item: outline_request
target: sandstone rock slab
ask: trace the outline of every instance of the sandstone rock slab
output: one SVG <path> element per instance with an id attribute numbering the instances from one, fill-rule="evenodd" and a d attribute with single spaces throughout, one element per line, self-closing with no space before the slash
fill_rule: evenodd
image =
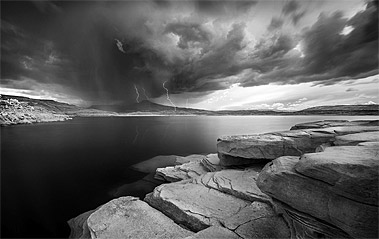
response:
<path id="1" fill-rule="evenodd" d="M 243 238 L 290 238 L 290 233 L 289 229 L 284 220 L 281 216 L 276 215 L 274 211 L 268 204 L 260 202 L 254 202 L 247 207 L 243 208 L 239 213 L 223 221 L 223 225 L 227 228 L 233 231 Z"/>
<path id="2" fill-rule="evenodd" d="M 211 172 L 219 171 L 228 168 L 220 164 L 220 160 L 217 154 L 208 154 L 201 162 L 203 165 L 205 167 Z"/>
<path id="3" fill-rule="evenodd" d="M 379 133 L 378 131 L 375 131 L 371 132 L 366 132 L 350 134 L 339 136 L 337 136 L 334 142 L 335 145 L 340 146 L 349 145 L 353 146 L 363 142 L 379 142 Z"/>
<path id="4" fill-rule="evenodd" d="M 326 148 L 324 152 L 316 153 L 304 154 L 299 162 L 295 166 L 295 170 L 299 173 L 306 176 L 329 184 L 329 188 L 335 193 L 354 200 L 367 204 L 378 205 L 379 169 L 379 148 L 356 146 L 336 146 L 332 147 Z"/>
<path id="5" fill-rule="evenodd" d="M 161 180 L 169 182 L 175 182 L 188 179 L 194 178 L 206 173 L 209 172 L 207 168 L 203 166 L 203 164 L 199 161 L 192 161 L 194 162 L 183 163 L 185 164 L 174 166 L 175 167 L 158 168 L 156 171 L 155 178 Z"/>
<path id="6" fill-rule="evenodd" d="M 231 231 L 223 227 L 219 226 L 212 226 L 198 232 L 191 236 L 184 238 L 187 239 L 213 239 L 211 238 L 218 239 L 241 239 L 238 235 Z"/>
<path id="7" fill-rule="evenodd" d="M 261 191 L 256 184 L 256 180 L 258 177 L 258 172 L 252 169 L 240 170 L 236 170 L 231 169 L 227 170 L 224 170 L 217 172 L 208 173 L 203 175 L 195 180 L 199 183 L 203 184 L 207 187 L 215 189 L 248 201 L 261 201 L 265 202 L 270 203 L 270 197 L 263 193 Z"/>
<path id="8" fill-rule="evenodd" d="M 145 197 L 145 201 L 149 203 L 152 206 L 163 212 L 171 218 L 178 224 L 182 224 L 194 231 L 199 231 L 211 226 L 221 226 L 220 221 L 237 213 L 243 208 L 249 205 L 249 202 L 221 192 L 217 190 L 205 187 L 204 185 L 195 183 L 190 181 L 181 181 L 174 183 L 166 184 L 158 186 L 154 191 Z"/>
<path id="9" fill-rule="evenodd" d="M 182 238 L 192 235 L 193 233 L 184 229 L 175 223 L 163 214 L 137 198 L 133 197 L 120 197 L 122 198 L 115 199 L 105 204 L 92 213 L 87 220 L 88 227 L 92 238 L 171 238 Z"/>
<path id="10" fill-rule="evenodd" d="M 305 153 L 310 153 L 315 152 L 318 147 L 323 144 L 329 144 L 335 141 L 336 137 L 347 134 L 367 132 L 368 135 L 375 135 L 379 134 L 379 126 L 353 126 L 351 127 L 335 127 L 315 129 L 294 130 L 252 135 L 229 136 L 218 138 L 217 148 L 219 157 L 222 165 L 237 165 L 238 163 L 246 165 L 250 161 L 254 161 L 258 162 L 263 161 L 269 161 L 282 156 L 299 156 Z"/>
<path id="11" fill-rule="evenodd" d="M 299 161 L 298 157 L 288 157 L 281 157 L 267 164 L 260 174 L 257 180 L 257 184 L 263 192 L 280 201 L 300 211 L 310 215 L 320 220 L 331 224 L 341 229 L 352 237 L 367 237 L 369 238 L 378 236 L 378 208 L 379 207 L 355 201 L 335 193 L 332 187 L 328 184 L 322 181 L 313 179 L 300 174 L 295 171 L 295 166 Z"/>

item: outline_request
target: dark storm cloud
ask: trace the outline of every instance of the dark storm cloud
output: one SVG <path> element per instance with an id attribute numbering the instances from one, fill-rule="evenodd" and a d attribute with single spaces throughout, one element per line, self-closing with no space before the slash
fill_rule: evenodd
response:
<path id="1" fill-rule="evenodd" d="M 288 15 L 292 13 L 297 11 L 299 9 L 300 5 L 296 0 L 292 0 L 288 2 L 283 6 L 283 7 L 282 11 L 284 15 Z"/>
<path id="2" fill-rule="evenodd" d="M 294 40 L 291 36 L 278 33 L 280 34 L 276 34 L 269 38 L 263 39 L 256 45 L 256 50 L 257 50 L 255 54 L 261 59 L 263 60 L 270 57 L 272 58 L 276 58 L 281 57 L 296 46 L 296 44 Z"/>
<path id="3" fill-rule="evenodd" d="M 366 77 L 371 75 L 378 74 L 378 36 L 377 32 L 378 26 L 377 18 L 378 10 L 374 4 L 369 4 L 365 10 L 356 14 L 354 17 L 349 20 L 343 17 L 342 13 L 338 12 L 329 15 L 321 14 L 316 23 L 309 28 L 304 30 L 300 38 L 300 47 L 303 51 L 304 57 L 299 57 L 299 55 L 287 54 L 280 58 L 276 59 L 275 63 L 266 61 L 265 63 L 272 67 L 268 72 L 257 79 L 253 79 L 242 84 L 244 86 L 249 86 L 263 84 L 270 82 L 282 84 L 296 84 L 304 82 L 313 82 L 317 84 L 330 85 L 335 84 L 341 81 Z M 350 33 L 346 35 L 341 34 L 342 30 L 347 26 L 351 26 L 355 29 Z"/>
<path id="4" fill-rule="evenodd" d="M 271 20 L 270 24 L 267 29 L 270 31 L 280 29 L 282 26 L 284 22 L 283 20 L 277 17 L 273 17 Z"/>
<path id="5" fill-rule="evenodd" d="M 202 29 L 201 25 L 196 23 L 191 23 L 185 22 L 187 23 L 171 23 L 166 26 L 165 33 L 173 33 L 179 36 L 180 39 L 178 43 L 178 47 L 183 48 L 189 48 L 189 44 L 193 43 L 202 45 L 204 44 L 208 45 L 210 42 L 210 34 L 206 30 Z"/>
<path id="6" fill-rule="evenodd" d="M 249 11 L 256 7 L 256 1 L 200 1 L 190 2 L 164 1 L 122 2 L 106 1 L 88 2 L 39 2 L 23 5 L 19 3 L 2 3 L 2 26 L 2 43 L 1 76 L 3 84 L 20 88 L 32 88 L 32 84 L 48 83 L 70 87 L 84 98 L 93 101 L 135 101 L 135 84 L 139 90 L 143 88 L 151 98 L 166 94 L 162 84 L 167 81 L 165 85 L 171 93 L 196 92 L 209 92 L 229 88 L 232 84 L 239 83 L 243 86 L 252 86 L 272 83 L 283 84 L 295 84 L 305 82 L 314 82 L 318 84 L 334 84 L 340 81 L 377 74 L 378 31 L 377 14 L 377 5 L 369 4 L 366 10 L 347 20 L 340 12 L 329 15 L 322 14 L 312 26 L 297 34 L 283 30 L 285 24 L 290 25 L 297 24 L 306 14 L 306 10 L 298 1 L 291 1 L 284 5 L 282 12 L 283 17 L 273 16 L 266 33 L 254 39 L 248 33 L 248 19 L 240 16 L 252 17 Z M 348 35 L 339 34 L 347 26 L 351 26 L 354 30 Z M 298 50 L 294 49 L 299 44 Z"/>
<path id="7" fill-rule="evenodd" d="M 258 1 L 250 0 L 242 0 L 220 1 L 210 1 L 198 0 L 194 2 L 197 7 L 197 9 L 201 12 L 208 14 L 217 15 L 223 15 L 230 14 L 231 11 L 235 13 L 239 13 L 248 11 L 249 9 L 258 3 Z"/>
<path id="8" fill-rule="evenodd" d="M 242 70 L 240 66 L 238 66 L 239 63 L 236 59 L 236 54 L 246 46 L 242 43 L 245 35 L 244 30 L 246 25 L 241 23 L 239 24 L 233 24 L 226 36 L 225 40 L 217 46 L 208 51 L 200 58 L 195 61 L 188 64 L 180 69 L 181 73 L 175 76 L 174 80 L 178 88 L 175 90 L 184 91 L 208 91 L 228 88 L 231 85 L 220 80 L 219 82 L 212 80 L 214 79 L 226 77 L 237 73 Z"/>

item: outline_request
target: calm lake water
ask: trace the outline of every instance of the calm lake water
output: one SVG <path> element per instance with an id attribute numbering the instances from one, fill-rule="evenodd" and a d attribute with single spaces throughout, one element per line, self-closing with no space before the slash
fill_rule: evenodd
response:
<path id="1" fill-rule="evenodd" d="M 202 116 L 191 117 L 182 116 L 178 117 L 126 117 L 104 118 L 77 118 L 70 121 L 29 125 L 20 125 L 1 128 L 1 223 L 2 237 L 68 237 L 69 231 L 66 221 L 84 212 L 95 208 L 111 199 L 109 191 L 117 185 L 134 182 L 146 175 L 128 168 L 134 164 L 158 155 L 185 155 L 197 153 L 209 153 L 216 152 L 216 139 L 223 135 L 258 133 L 286 130 L 297 123 L 328 119 L 345 119 L 349 120 L 370 119 L 379 119 L 374 116 Z"/>

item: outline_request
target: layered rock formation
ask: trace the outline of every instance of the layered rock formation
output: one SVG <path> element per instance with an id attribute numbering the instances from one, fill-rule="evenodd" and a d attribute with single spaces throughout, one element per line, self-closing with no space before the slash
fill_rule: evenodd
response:
<path id="1" fill-rule="evenodd" d="M 353 126 L 349 127 L 346 126 L 342 127 L 334 127 L 318 129 L 310 129 L 294 130 L 270 133 L 253 135 L 229 136 L 223 137 L 218 139 L 217 147 L 221 165 L 232 166 L 230 165 L 248 164 L 254 162 L 258 163 L 267 162 L 282 156 L 299 156 L 305 153 L 309 153 L 314 152 L 320 145 L 329 143 L 329 144 L 333 145 L 335 141 L 343 140 L 343 135 L 368 132 L 366 137 L 372 137 L 374 138 L 377 133 L 374 131 L 379 131 L 379 126 Z M 369 141 L 365 139 L 360 139 L 360 142 Z"/>
<path id="2" fill-rule="evenodd" d="M 194 234 L 176 224 L 170 219 L 163 214 L 137 198 L 133 197 L 120 197 L 122 198 L 115 199 L 103 205 L 88 217 L 87 223 L 91 238 L 162 238 L 182 238 Z"/>
<path id="3" fill-rule="evenodd" d="M 126 238 L 130 237 L 137 238 L 244 238 L 378 238 L 379 129 L 377 121 L 327 121 L 301 124 L 294 126 L 294 130 L 257 135 L 224 137 L 218 141 L 218 154 L 184 156 L 168 160 L 176 165 L 156 169 L 155 177 L 170 183 L 160 185 L 144 198 L 144 202 L 132 197 L 127 197 L 116 199 L 91 212 L 83 214 L 69 221 L 72 230 L 71 237 L 86 238 Z M 154 161 L 155 166 L 160 163 Z"/>

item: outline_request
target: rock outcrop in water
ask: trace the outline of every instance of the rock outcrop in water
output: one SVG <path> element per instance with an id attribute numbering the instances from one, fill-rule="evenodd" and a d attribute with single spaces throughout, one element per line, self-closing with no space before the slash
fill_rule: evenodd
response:
<path id="1" fill-rule="evenodd" d="M 201 155 L 178 158 L 172 162 L 176 165 L 156 169 L 155 177 L 170 183 L 159 185 L 143 199 L 149 206 L 136 198 L 130 197 L 116 199 L 91 212 L 83 214 L 69 221 L 72 230 L 71 237 L 92 238 L 126 238 L 130 237 L 149 238 L 153 235 L 180 238 L 363 238 L 378 238 L 379 129 L 377 121 L 323 121 L 295 125 L 294 130 L 247 136 L 232 136 L 223 138 L 218 141 L 218 154 Z M 172 228 L 172 234 L 168 235 L 165 228 Z M 150 218 L 150 214 L 155 215 L 159 210 L 162 214 Z M 157 226 L 154 220 L 161 217 Z"/>

